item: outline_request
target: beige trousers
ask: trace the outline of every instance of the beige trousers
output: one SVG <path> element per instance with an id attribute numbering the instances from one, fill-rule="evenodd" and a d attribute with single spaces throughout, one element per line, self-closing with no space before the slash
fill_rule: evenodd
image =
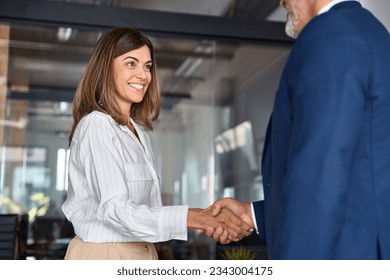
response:
<path id="1" fill-rule="evenodd" d="M 69 245 L 65 256 L 65 260 L 157 260 L 158 258 L 157 253 L 153 244 L 144 242 L 114 242 L 100 243 L 84 242 L 77 236 L 72 239 Z"/>

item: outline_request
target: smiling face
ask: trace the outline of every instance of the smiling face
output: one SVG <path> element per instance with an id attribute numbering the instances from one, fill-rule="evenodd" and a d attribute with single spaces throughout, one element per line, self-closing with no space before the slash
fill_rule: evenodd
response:
<path id="1" fill-rule="evenodd" d="M 130 114 L 130 110 L 133 103 L 138 103 L 142 101 L 147 91 L 149 85 L 152 79 L 151 71 L 152 63 L 151 55 L 148 47 L 145 45 L 137 49 L 128 52 L 115 58 L 113 62 L 113 78 L 115 90 L 114 97 L 122 113 L 127 116 Z"/>

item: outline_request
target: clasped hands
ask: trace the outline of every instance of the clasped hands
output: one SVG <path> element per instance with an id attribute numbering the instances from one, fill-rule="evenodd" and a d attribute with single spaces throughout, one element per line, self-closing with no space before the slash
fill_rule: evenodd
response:
<path id="1" fill-rule="evenodd" d="M 217 201 L 206 209 L 194 208 L 189 208 L 187 226 L 191 229 L 196 229 L 200 232 L 205 232 L 206 235 L 213 238 L 222 244 L 227 244 L 231 242 L 236 242 L 240 240 L 244 237 L 248 236 L 252 233 L 254 226 L 252 218 L 250 204 L 239 201 L 232 198 L 225 198 Z"/>

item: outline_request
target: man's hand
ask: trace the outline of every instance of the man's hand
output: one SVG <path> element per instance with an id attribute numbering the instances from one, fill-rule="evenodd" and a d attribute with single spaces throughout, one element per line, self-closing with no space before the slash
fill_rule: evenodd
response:
<path id="1" fill-rule="evenodd" d="M 225 210 L 229 209 L 231 211 L 242 220 L 244 224 L 249 225 L 252 230 L 245 232 L 239 237 L 239 241 L 243 237 L 250 235 L 253 231 L 254 225 L 252 218 L 251 207 L 249 203 L 245 203 L 231 198 L 222 198 L 224 199 L 217 200 L 214 204 L 208 207 L 212 209 L 212 215 L 215 217 L 221 213 Z M 206 235 L 213 238 L 217 241 L 226 244 L 227 240 L 226 236 L 223 235 L 220 230 L 218 230 L 214 227 L 208 227 L 206 230 Z M 231 241 L 236 241 L 235 239 Z"/>

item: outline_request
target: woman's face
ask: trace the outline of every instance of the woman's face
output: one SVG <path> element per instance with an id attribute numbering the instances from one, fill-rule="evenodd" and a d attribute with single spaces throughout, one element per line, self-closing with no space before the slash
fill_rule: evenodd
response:
<path id="1" fill-rule="evenodd" d="M 145 45 L 137 49 L 128 52 L 115 58 L 113 62 L 113 77 L 115 90 L 114 97 L 121 110 L 124 115 L 129 115 L 132 104 L 141 102 L 147 90 L 152 78 L 151 73 L 152 64 L 151 55 L 148 47 Z"/>

